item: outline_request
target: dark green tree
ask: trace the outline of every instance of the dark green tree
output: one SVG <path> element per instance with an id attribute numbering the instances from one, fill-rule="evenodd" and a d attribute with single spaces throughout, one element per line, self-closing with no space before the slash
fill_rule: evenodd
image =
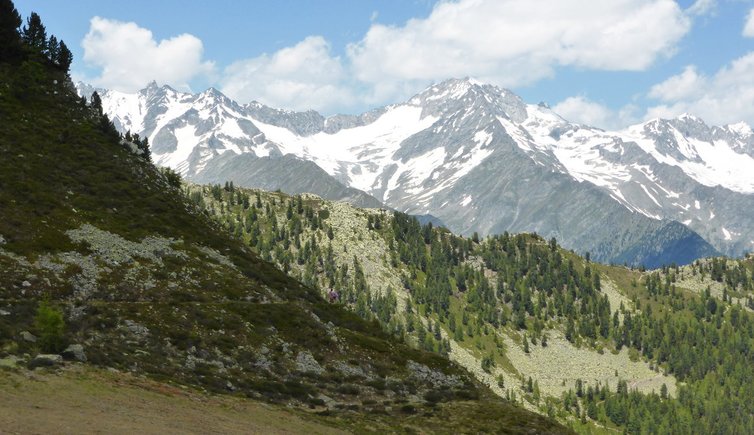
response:
<path id="1" fill-rule="evenodd" d="M 48 57 L 52 62 L 57 64 L 60 50 L 60 46 L 56 36 L 51 35 L 46 45 L 46 52 Z"/>
<path id="2" fill-rule="evenodd" d="M 11 0 L 0 0 L 0 62 L 3 62 L 21 57 L 21 39 L 18 30 L 22 22 L 21 17 Z"/>
<path id="3" fill-rule="evenodd" d="M 56 62 L 61 69 L 65 71 L 69 71 L 73 58 L 73 56 L 71 52 L 68 48 L 66 44 L 61 40 L 59 46 L 58 57 Z"/>
<path id="4" fill-rule="evenodd" d="M 48 43 L 46 30 L 41 20 L 40 16 L 33 11 L 27 19 L 27 24 L 22 28 L 21 36 L 24 43 L 34 50 L 45 55 L 47 53 Z"/>
<path id="5" fill-rule="evenodd" d="M 95 91 L 94 91 L 90 98 L 90 104 L 91 108 L 95 110 L 97 114 L 101 116 L 103 113 L 102 101 L 100 95 Z"/>

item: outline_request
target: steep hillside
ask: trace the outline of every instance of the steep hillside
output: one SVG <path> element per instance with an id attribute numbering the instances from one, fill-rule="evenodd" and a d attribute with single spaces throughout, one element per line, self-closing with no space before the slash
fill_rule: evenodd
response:
<path id="1" fill-rule="evenodd" d="M 749 401 L 749 392 L 735 389 L 754 369 L 739 362 L 748 360 L 748 346 L 754 344 L 754 318 L 747 309 L 754 286 L 752 261 L 706 260 L 682 267 L 645 271 L 594 264 L 535 235 L 507 235 L 479 239 L 457 237 L 446 230 L 424 225 L 404 214 L 381 210 L 365 210 L 307 195 L 296 196 L 235 188 L 232 184 L 186 187 L 191 200 L 267 259 L 326 295 L 332 288 L 340 293 L 340 301 L 361 317 L 379 320 L 384 330 L 420 348 L 448 355 L 502 396 L 525 407 L 555 417 L 581 431 L 624 429 L 630 433 L 651 432 L 668 433 L 747 432 L 754 423 L 748 414 L 735 411 Z"/>
<path id="2" fill-rule="evenodd" d="M 497 398 L 460 367 L 435 354 L 411 348 L 382 332 L 377 323 L 363 320 L 337 306 L 326 303 L 316 292 L 280 271 L 222 232 L 181 193 L 176 173 L 156 170 L 144 152 L 143 140 L 122 137 L 104 114 L 97 98 L 89 102 L 77 96 L 64 68 L 47 55 L 47 41 L 38 47 L 20 44 L 13 57 L 0 58 L 0 355 L 3 365 L 20 369 L 60 365 L 60 355 L 96 366 L 208 391 L 261 400 L 330 417 L 318 421 L 356 431 L 523 432 L 563 432 L 567 429 Z M 38 431 L 33 421 L 21 431 Z"/>

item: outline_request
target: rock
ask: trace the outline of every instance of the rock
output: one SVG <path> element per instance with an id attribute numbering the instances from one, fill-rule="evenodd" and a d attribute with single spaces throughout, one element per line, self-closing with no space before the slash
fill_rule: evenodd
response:
<path id="1" fill-rule="evenodd" d="M 320 394 L 316 397 L 323 402 L 325 406 L 329 408 L 333 408 L 337 403 L 335 400 L 328 396 L 324 394 Z"/>
<path id="2" fill-rule="evenodd" d="M 34 343 L 37 341 L 37 337 L 27 331 L 23 331 L 20 333 L 20 337 L 25 341 L 29 342 Z"/>
<path id="3" fill-rule="evenodd" d="M 85 354 L 83 346 L 79 344 L 70 345 L 61 353 L 62 357 L 68 360 L 73 360 L 81 362 L 86 362 L 87 358 Z"/>
<path id="4" fill-rule="evenodd" d="M 0 359 L 0 368 L 7 368 L 12 369 L 17 367 L 18 363 L 22 361 L 23 360 L 13 355 L 8 356 L 8 357 Z"/>
<path id="5" fill-rule="evenodd" d="M 32 285 L 29 281 L 25 280 L 26 281 L 23 281 L 21 285 L 26 288 L 30 287 Z"/>
<path id="6" fill-rule="evenodd" d="M 149 329 L 144 326 L 137 323 L 131 320 L 125 320 L 124 323 L 127 329 L 133 334 L 141 338 L 145 337 L 149 335 Z"/>
<path id="7" fill-rule="evenodd" d="M 460 377 L 453 375 L 449 376 L 439 371 L 432 370 L 428 366 L 409 360 L 406 367 L 412 372 L 412 377 L 422 382 L 424 382 L 434 386 L 441 387 L 455 388 L 463 386 L 463 382 Z"/>
<path id="8" fill-rule="evenodd" d="M 5 238 L 1 235 L 0 236 L 0 245 L 4 245 L 6 242 Z"/>
<path id="9" fill-rule="evenodd" d="M 324 370 L 309 351 L 304 350 L 298 353 L 296 360 L 296 367 L 299 372 L 308 373 L 313 373 L 318 375 L 322 374 Z"/>
<path id="10" fill-rule="evenodd" d="M 56 354 L 39 354 L 30 361 L 28 365 L 31 370 L 37 367 L 50 367 L 58 365 L 63 362 L 63 356 Z"/>
<path id="11" fill-rule="evenodd" d="M 0 316 L 5 316 L 10 315 L 10 312 L 6 310 L 2 309 L 0 309 Z"/>
<path id="12" fill-rule="evenodd" d="M 367 373 L 359 366 L 352 366 L 348 364 L 341 361 L 337 361 L 334 365 L 335 369 L 345 376 L 350 377 L 355 377 L 368 378 Z"/>

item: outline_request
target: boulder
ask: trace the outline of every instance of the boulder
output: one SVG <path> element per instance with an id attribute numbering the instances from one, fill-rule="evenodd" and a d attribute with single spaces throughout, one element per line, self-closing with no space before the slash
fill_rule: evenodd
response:
<path id="1" fill-rule="evenodd" d="M 56 354 L 38 354 L 30 361 L 28 365 L 31 370 L 37 367 L 52 367 L 61 364 L 63 361 L 63 356 Z"/>
<path id="2" fill-rule="evenodd" d="M 304 350 L 298 353 L 296 360 L 296 367 L 299 372 L 308 373 L 313 373 L 317 375 L 323 374 L 324 370 L 321 366 L 309 351 Z"/>
<path id="3" fill-rule="evenodd" d="M 20 333 L 20 337 L 25 341 L 29 342 L 34 343 L 37 341 L 37 337 L 27 331 L 23 331 Z"/>
<path id="4" fill-rule="evenodd" d="M 81 362 L 86 362 L 87 358 L 85 354 L 83 346 L 79 344 L 72 344 L 67 347 L 61 354 L 64 359 L 69 360 L 73 360 Z"/>

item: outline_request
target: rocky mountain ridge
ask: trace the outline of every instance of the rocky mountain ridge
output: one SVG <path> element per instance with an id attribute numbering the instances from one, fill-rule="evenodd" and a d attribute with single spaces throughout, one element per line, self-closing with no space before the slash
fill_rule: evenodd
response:
<path id="1" fill-rule="evenodd" d="M 745 124 L 711 128 L 690 115 L 673 120 L 656 120 L 615 133 L 568 122 L 543 105 L 528 105 L 512 92 L 464 78 L 434 85 L 405 102 L 355 116 L 324 117 L 314 112 L 292 112 L 273 109 L 256 102 L 240 106 L 213 88 L 195 96 L 152 84 L 135 95 L 103 90 L 104 108 L 120 129 L 133 131 L 150 138 L 156 163 L 173 167 L 197 182 L 244 181 L 238 185 L 269 188 L 276 185 L 284 191 L 301 192 L 286 188 L 291 180 L 277 180 L 272 169 L 259 178 L 269 180 L 265 185 L 254 185 L 243 169 L 252 160 L 290 155 L 303 161 L 289 163 L 316 184 L 327 177 L 304 167 L 304 161 L 312 162 L 342 185 L 362 191 L 393 208 L 413 214 L 433 214 L 456 232 L 489 234 L 527 231 L 555 237 L 568 247 L 591 254 L 597 260 L 654 266 L 673 261 L 680 263 L 719 252 L 737 256 L 754 246 L 754 224 L 743 210 L 754 204 L 754 183 L 752 177 L 754 137 Z M 662 254 L 679 242 L 689 254 L 687 258 Z M 341 190 L 322 195 L 330 200 L 354 197 Z M 640 243 L 659 234 L 669 234 L 651 247 Z M 625 234 L 620 241 L 610 237 L 614 227 Z M 247 163 L 232 163 L 240 155 Z M 79 86 L 84 95 L 92 89 Z M 257 169 L 267 166 L 256 161 Z"/>

